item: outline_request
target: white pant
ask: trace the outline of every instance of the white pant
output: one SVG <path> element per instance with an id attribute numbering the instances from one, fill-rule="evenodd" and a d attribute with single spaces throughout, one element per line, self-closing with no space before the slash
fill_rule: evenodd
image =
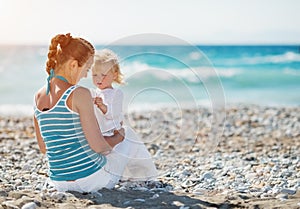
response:
<path id="1" fill-rule="evenodd" d="M 105 169 L 110 173 L 117 176 L 121 176 L 125 180 L 144 180 L 142 181 L 153 179 L 157 176 L 157 171 L 151 156 L 143 142 L 139 138 L 132 129 L 128 127 L 124 127 L 125 129 L 125 138 L 123 142 L 115 146 L 112 152 L 108 156 L 107 154 L 107 159 L 109 162 Z"/>
<path id="2" fill-rule="evenodd" d="M 113 175 L 107 172 L 103 169 L 100 169 L 100 170 L 86 177 L 78 179 L 74 181 L 51 181 L 49 182 L 53 184 L 57 191 L 62 192 L 68 191 L 87 192 L 95 192 L 101 189 L 102 188 L 109 188 L 109 189 L 113 188 L 118 181 L 119 181 L 119 177 Z"/>
<path id="3" fill-rule="evenodd" d="M 107 162 L 102 169 L 94 173 L 89 176 L 73 181 L 52 181 L 52 182 L 57 190 L 62 192 L 67 191 L 90 192 L 94 192 L 99 190 L 102 188 L 113 188 L 120 179 L 141 180 L 149 180 L 155 178 L 157 175 L 157 171 L 153 162 L 150 154 L 145 146 L 138 138 L 134 132 L 131 128 L 125 127 L 125 139 L 114 147 L 111 153 L 106 156 Z"/>

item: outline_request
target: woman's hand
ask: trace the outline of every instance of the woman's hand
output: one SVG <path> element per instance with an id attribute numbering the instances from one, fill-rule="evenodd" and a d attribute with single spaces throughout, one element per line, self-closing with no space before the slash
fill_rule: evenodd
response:
<path id="1" fill-rule="evenodd" d="M 106 141 L 109 145 L 111 148 L 112 149 L 105 152 L 102 152 L 101 154 L 106 156 L 107 155 L 110 153 L 114 146 L 115 146 L 123 141 L 125 137 L 123 136 L 125 136 L 125 132 L 124 128 L 122 128 L 118 130 L 114 130 L 114 135 L 112 136 L 104 136 L 104 137 Z"/>
<path id="2" fill-rule="evenodd" d="M 118 130 L 114 130 L 114 136 L 119 137 L 120 137 L 121 142 L 120 140 L 121 143 L 124 139 L 125 137 L 125 132 L 124 128 L 122 128 Z"/>

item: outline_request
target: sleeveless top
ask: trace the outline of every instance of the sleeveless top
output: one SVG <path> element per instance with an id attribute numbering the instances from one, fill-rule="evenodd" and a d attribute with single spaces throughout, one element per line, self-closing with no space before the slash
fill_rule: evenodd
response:
<path id="1" fill-rule="evenodd" d="M 92 150 L 88 143 L 87 139 L 85 137 L 82 127 L 79 114 L 68 108 L 66 101 L 73 90 L 77 88 L 77 86 L 70 86 L 64 93 L 54 106 L 49 110 L 45 111 L 41 111 L 36 107 L 36 103 L 34 101 L 34 113 L 39 125 L 41 135 L 45 143 L 49 167 L 49 178 L 56 181 L 63 181 L 74 180 L 89 176 L 102 168 L 106 163 L 106 157 Z"/>

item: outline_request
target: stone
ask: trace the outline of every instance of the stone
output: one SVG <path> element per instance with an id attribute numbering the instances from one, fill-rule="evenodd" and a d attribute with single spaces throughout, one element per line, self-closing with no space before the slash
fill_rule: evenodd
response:
<path id="1" fill-rule="evenodd" d="M 30 203 L 25 203 L 27 204 L 23 205 L 21 209 L 36 209 L 38 207 L 35 202 L 28 202 Z"/>

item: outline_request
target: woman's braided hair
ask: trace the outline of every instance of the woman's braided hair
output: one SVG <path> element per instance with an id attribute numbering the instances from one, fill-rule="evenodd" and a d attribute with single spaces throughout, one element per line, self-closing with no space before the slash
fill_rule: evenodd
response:
<path id="1" fill-rule="evenodd" d="M 51 69 L 55 70 L 58 67 L 62 65 L 71 58 L 77 60 L 78 64 L 80 67 L 84 65 L 90 57 L 94 55 L 95 51 L 95 50 L 91 43 L 86 40 L 82 38 L 73 38 L 69 33 L 65 34 L 59 34 L 52 38 L 50 46 L 49 45 L 48 59 L 46 63 L 46 70 L 49 75 Z"/>

